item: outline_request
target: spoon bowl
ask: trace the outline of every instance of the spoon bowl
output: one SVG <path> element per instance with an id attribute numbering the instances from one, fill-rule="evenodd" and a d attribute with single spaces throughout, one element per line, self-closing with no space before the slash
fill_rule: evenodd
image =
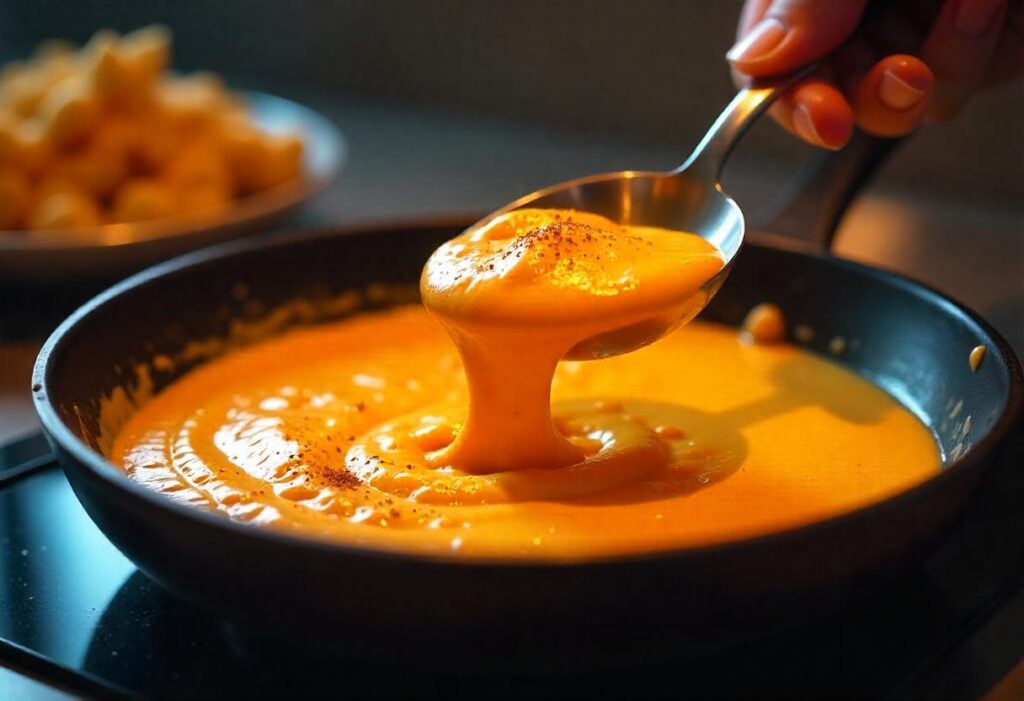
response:
<path id="1" fill-rule="evenodd" d="M 676 170 L 667 172 L 621 171 L 584 177 L 531 193 L 499 211 L 495 216 L 514 210 L 526 208 L 551 209 L 572 209 L 602 215 L 617 223 L 625 225 L 652 226 L 695 233 L 716 245 L 728 264 L 739 250 L 744 234 L 744 217 L 739 207 L 722 189 L 715 174 L 714 182 L 709 182 L 706 174 L 690 168 L 688 163 Z"/>
<path id="2" fill-rule="evenodd" d="M 809 66 L 796 73 L 777 79 L 755 82 L 741 89 L 719 116 L 685 162 L 673 171 L 659 172 L 627 170 L 583 177 L 545 188 L 524 196 L 477 223 L 472 229 L 485 225 L 495 218 L 516 209 L 570 209 L 601 215 L 619 224 L 657 227 L 697 234 L 716 246 L 725 259 L 722 269 L 702 286 L 699 299 L 671 309 L 653 310 L 649 319 L 587 339 L 578 344 L 566 355 L 567 359 L 581 360 L 603 358 L 631 351 L 651 343 L 696 316 L 711 299 L 727 276 L 744 239 L 745 225 L 742 210 L 721 188 L 720 175 L 728 156 L 743 133 L 778 97 L 812 71 L 815 66 Z"/>

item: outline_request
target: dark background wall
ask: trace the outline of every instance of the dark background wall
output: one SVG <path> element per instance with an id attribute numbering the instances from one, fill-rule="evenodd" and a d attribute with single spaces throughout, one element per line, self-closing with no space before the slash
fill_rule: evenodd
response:
<path id="1" fill-rule="evenodd" d="M 208 68 L 285 93 L 292 87 L 355 92 L 390 100 L 488 112 L 580 130 L 609 132 L 634 141 L 653 141 L 684 153 L 732 93 L 722 55 L 731 42 L 739 0 L 239 0 L 0 0 L 0 58 L 25 54 L 36 42 L 54 35 L 82 42 L 103 25 L 126 31 L 156 21 L 169 25 L 175 32 L 176 65 L 181 69 Z M 983 202 L 1024 197 L 1024 91 L 1019 83 L 978 99 L 956 123 L 924 129 L 887 169 L 886 182 L 893 186 L 925 189 Z M 772 128 L 760 127 L 744 150 L 759 159 L 789 159 L 797 149 Z"/>

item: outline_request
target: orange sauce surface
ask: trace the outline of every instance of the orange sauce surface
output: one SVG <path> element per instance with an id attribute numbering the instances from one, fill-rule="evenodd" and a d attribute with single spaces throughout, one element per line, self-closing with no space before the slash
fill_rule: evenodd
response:
<path id="1" fill-rule="evenodd" d="M 423 271 L 423 300 L 437 318 L 415 305 L 290 332 L 229 354 L 195 369 L 137 410 L 118 434 L 110 455 L 134 479 L 185 503 L 222 512 L 231 518 L 368 547 L 406 552 L 522 559 L 580 559 L 708 544 L 784 529 L 854 509 L 920 482 L 939 469 L 940 455 L 928 429 L 884 392 L 840 367 L 789 345 L 744 344 L 734 329 L 697 321 L 643 349 L 592 362 L 572 359 L 628 348 L 639 327 L 645 334 L 654 323 L 671 327 L 695 314 L 707 300 L 704 285 L 723 265 L 718 251 L 694 235 L 648 229 L 626 229 L 588 215 L 526 212 L 499 218 L 442 246 Z"/>

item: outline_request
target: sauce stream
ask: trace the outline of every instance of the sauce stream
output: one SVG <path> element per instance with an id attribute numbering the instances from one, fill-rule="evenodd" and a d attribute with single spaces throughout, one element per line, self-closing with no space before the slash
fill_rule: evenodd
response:
<path id="1" fill-rule="evenodd" d="M 707 301 L 703 286 L 721 269 L 725 261 L 715 247 L 696 235 L 654 228 L 621 226 L 597 215 L 572 211 L 527 209 L 509 212 L 442 245 L 425 265 L 420 288 L 426 307 L 442 321 L 460 353 L 469 385 L 469 413 L 453 444 L 430 459 L 436 465 L 450 465 L 467 472 L 482 473 L 531 468 L 556 468 L 592 459 L 601 441 L 565 438 L 555 427 L 550 410 L 550 385 L 557 363 L 576 349 L 598 342 L 623 347 L 619 337 L 653 326 L 674 326 L 693 317 Z M 613 428 L 607 426 L 605 444 L 615 440 Z M 657 460 L 649 451 L 634 460 Z"/>

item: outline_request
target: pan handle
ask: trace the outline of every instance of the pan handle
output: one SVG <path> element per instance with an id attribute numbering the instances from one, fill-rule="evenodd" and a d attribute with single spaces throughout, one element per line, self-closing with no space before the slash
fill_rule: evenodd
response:
<path id="1" fill-rule="evenodd" d="M 807 160 L 785 185 L 780 193 L 750 217 L 751 227 L 758 230 L 782 235 L 818 246 L 826 250 L 830 248 L 837 229 L 851 202 L 875 174 L 887 158 L 904 139 L 889 139 L 872 136 L 858 130 L 845 147 L 837 152 L 820 151 Z"/>

